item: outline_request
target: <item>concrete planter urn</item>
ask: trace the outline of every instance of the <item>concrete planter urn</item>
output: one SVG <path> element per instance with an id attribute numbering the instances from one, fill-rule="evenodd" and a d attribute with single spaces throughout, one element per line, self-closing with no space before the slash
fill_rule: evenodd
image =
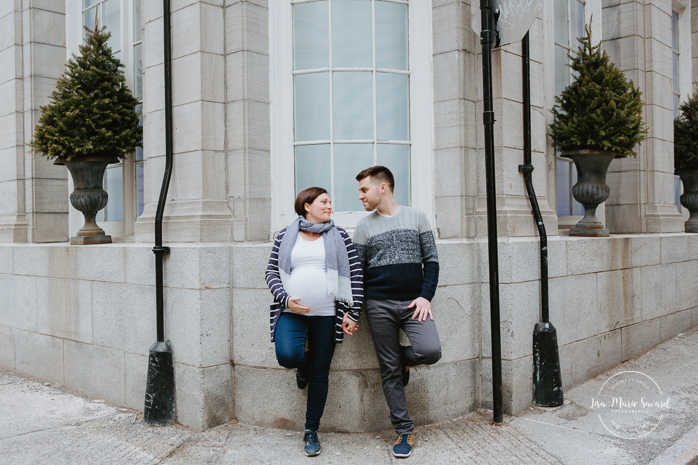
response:
<path id="1" fill-rule="evenodd" d="M 65 165 L 71 174 L 75 190 L 70 195 L 70 202 L 75 209 L 83 213 L 85 222 L 82 228 L 78 231 L 76 236 L 70 238 L 70 244 L 75 245 L 104 244 L 112 242 L 111 236 L 105 234 L 104 230 L 98 226 L 95 220 L 96 214 L 108 204 L 108 194 L 103 188 L 103 180 L 105 171 L 108 164 L 120 162 L 117 157 L 94 156 L 88 156 L 70 161 L 55 160 L 54 164 Z"/>
<path id="2" fill-rule="evenodd" d="M 681 204 L 690 211 L 690 217 L 685 223 L 685 232 L 690 233 L 698 233 L 698 170 L 692 169 L 680 169 L 675 171 L 680 177 L 684 187 L 684 192 L 679 199 Z"/>
<path id="3" fill-rule="evenodd" d="M 596 210 L 599 205 L 607 200 L 610 194 L 610 189 L 606 182 L 606 175 L 611 162 L 615 157 L 622 158 L 626 155 L 615 152 L 607 152 L 591 150 L 579 150 L 579 151 L 563 153 L 562 156 L 573 160 L 578 174 L 578 182 L 572 187 L 572 193 L 575 200 L 583 205 L 585 210 L 585 216 L 577 223 L 575 227 L 570 229 L 570 236 L 599 237 L 609 237 L 609 231 L 599 220 L 596 216 Z"/>

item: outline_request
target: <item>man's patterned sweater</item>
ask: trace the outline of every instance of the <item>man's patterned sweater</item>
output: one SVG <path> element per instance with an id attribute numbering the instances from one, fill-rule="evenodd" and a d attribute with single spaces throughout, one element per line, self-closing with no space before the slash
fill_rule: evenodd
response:
<path id="1" fill-rule="evenodd" d="M 354 235 L 354 243 L 364 270 L 364 290 L 366 300 L 412 300 L 421 296 L 431 301 L 435 293 L 438 281 L 439 267 L 437 251 L 433 234 L 425 214 L 419 209 L 402 206 L 396 214 L 390 217 L 382 215 L 376 211 L 358 222 Z"/>

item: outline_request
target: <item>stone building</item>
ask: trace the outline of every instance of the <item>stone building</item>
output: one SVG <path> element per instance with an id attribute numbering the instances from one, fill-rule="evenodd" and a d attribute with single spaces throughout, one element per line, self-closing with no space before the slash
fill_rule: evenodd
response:
<path id="1" fill-rule="evenodd" d="M 425 210 L 436 233 L 441 265 L 440 285 L 433 303 L 445 354 L 438 364 L 416 369 L 407 390 L 411 411 L 419 423 L 442 421 L 491 404 L 491 367 L 480 41 L 470 22 L 479 11 L 463 0 L 172 0 L 174 171 L 165 212 L 164 241 L 172 249 L 165 261 L 166 336 L 174 346 L 178 420 L 199 430 L 237 418 L 245 423 L 301 428 L 305 403 L 290 371 L 279 368 L 268 335 L 269 293 L 262 278 L 274 234 L 293 219 L 292 199 L 298 190 L 317 183 L 329 189 L 335 205 L 334 221 L 350 230 L 363 215 L 353 176 L 361 169 L 379 162 L 396 172 L 398 201 Z M 7 0 L 0 3 L 0 368 L 79 390 L 85 394 L 138 409 L 143 407 L 148 349 L 156 338 L 153 239 L 154 217 L 164 169 L 163 15 L 161 2 L 140 0 Z M 531 28 L 533 179 L 549 236 L 551 321 L 557 327 L 564 387 L 570 388 L 698 324 L 698 237 L 683 232 L 683 217 L 676 200 L 682 187 L 673 174 L 673 116 L 696 79 L 694 3 L 690 0 L 547 0 Z M 99 219 L 115 243 L 101 246 L 70 246 L 66 241 L 81 225 L 81 215 L 69 205 L 70 180 L 66 170 L 27 148 L 40 112 L 71 53 L 77 52 L 84 24 L 93 24 L 95 16 L 112 31 L 112 45 L 126 65 L 127 81 L 143 106 L 144 148 L 106 171 L 105 182 L 111 201 Z M 642 89 L 649 134 L 635 158 L 614 161 L 608 178 L 613 192 L 600 213 L 613 235 L 607 238 L 572 238 L 566 232 L 582 213 L 569 194 L 576 175 L 568 160 L 557 156 L 547 132 L 555 96 L 570 79 L 566 53 L 593 15 L 592 28 L 617 65 Z M 519 167 L 523 158 L 521 44 L 516 43 L 494 51 L 495 141 L 505 413 L 517 413 L 532 403 L 532 330 L 540 315 L 538 235 Z M 337 349 L 323 428 L 341 431 L 362 431 L 390 428 L 367 322 L 361 321 L 362 330 Z"/>

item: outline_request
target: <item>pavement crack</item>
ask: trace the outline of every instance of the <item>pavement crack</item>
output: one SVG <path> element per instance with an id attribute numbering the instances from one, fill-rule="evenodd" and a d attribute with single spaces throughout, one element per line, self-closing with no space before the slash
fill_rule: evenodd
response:
<path id="1" fill-rule="evenodd" d="M 472 460 L 474 460 L 475 459 L 469 449 L 462 446 L 458 440 L 452 436 L 452 432 L 448 430 L 444 430 L 443 435 L 447 437 L 452 443 L 454 445 L 468 458 Z"/>
<path id="2" fill-rule="evenodd" d="M 192 442 L 196 437 L 196 436 L 186 438 L 180 443 L 173 448 L 168 454 L 159 459 L 160 460 L 154 464 L 159 465 L 165 463 L 166 460 L 173 458 L 176 453 L 182 449 L 188 444 Z"/>
<path id="3" fill-rule="evenodd" d="M 690 362 L 682 365 L 678 367 L 671 370 L 673 372 L 679 370 L 681 370 L 688 366 L 689 366 L 698 362 L 698 359 L 695 359 Z"/>
<path id="4" fill-rule="evenodd" d="M 5 437 L 0 439 L 0 441 L 5 441 L 9 439 L 18 438 L 29 435 L 43 432 L 53 430 L 59 430 L 71 428 L 78 428 L 84 425 L 93 421 L 113 416 L 113 414 L 105 414 L 93 418 L 75 421 L 67 423 L 44 428 L 25 432 L 12 436 Z"/>
<path id="5" fill-rule="evenodd" d="M 577 432 L 589 434 L 598 435 L 598 433 L 593 432 L 575 428 L 572 428 L 552 423 L 535 420 L 524 418 L 521 419 L 525 421 L 536 423 L 563 429 Z"/>

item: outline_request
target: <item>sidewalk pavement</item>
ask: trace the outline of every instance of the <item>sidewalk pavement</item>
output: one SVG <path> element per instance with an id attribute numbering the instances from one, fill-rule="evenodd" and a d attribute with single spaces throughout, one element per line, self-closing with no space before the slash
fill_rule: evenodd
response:
<path id="1" fill-rule="evenodd" d="M 4 465 L 27 464 L 268 464 L 381 464 L 385 463 L 454 464 L 666 464 L 698 464 L 698 327 L 664 343 L 645 354 L 566 392 L 564 405 L 557 408 L 532 408 L 513 417 L 506 416 L 503 425 L 492 425 L 490 411 L 483 410 L 447 422 L 416 428 L 416 442 L 410 459 L 395 459 L 389 451 L 396 435 L 391 431 L 357 434 L 320 432 L 322 455 L 307 459 L 302 452 L 302 432 L 256 427 L 233 422 L 199 433 L 180 426 L 151 427 L 143 423 L 140 413 L 68 392 L 60 387 L 31 381 L 0 369 L 0 463 Z M 618 410 L 606 409 L 600 402 L 622 397 L 626 402 L 658 395 L 667 402 L 654 404 L 641 412 L 629 410 L 619 417 Z M 641 436 L 637 439 L 624 439 L 619 436 Z"/>

